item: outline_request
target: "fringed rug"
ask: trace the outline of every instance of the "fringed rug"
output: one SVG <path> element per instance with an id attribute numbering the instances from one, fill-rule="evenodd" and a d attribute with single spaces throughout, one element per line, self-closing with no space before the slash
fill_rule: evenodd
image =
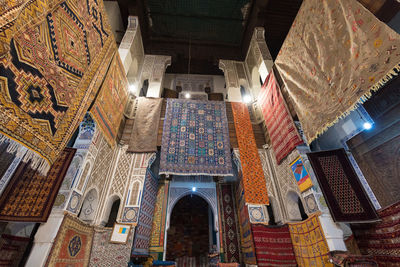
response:
<path id="1" fill-rule="evenodd" d="M 128 152 L 157 152 L 157 142 L 159 125 L 161 110 L 163 99 L 161 98 L 150 98 L 140 97 L 136 100 L 137 109 L 134 122 L 133 127 L 129 141 L 128 146 Z"/>
<path id="2" fill-rule="evenodd" d="M 269 204 L 268 194 L 267 193 L 266 182 L 254 136 L 253 130 L 247 105 L 237 102 L 231 102 L 235 126 L 239 149 L 241 166 L 242 168 L 243 183 L 245 198 L 245 202 L 248 204 Z"/>
<path id="3" fill-rule="evenodd" d="M 19 266 L 21 259 L 22 259 L 26 249 L 31 240 L 30 238 L 24 237 L 15 236 L 6 234 L 2 234 L 0 238 L 0 266 L 6 266 L 10 267 L 15 266 Z"/>
<path id="4" fill-rule="evenodd" d="M 257 266 L 267 266 L 271 267 L 278 266 L 289 266 L 296 267 L 297 265 L 289 230 L 288 225 L 276 226 L 269 226 L 261 224 L 253 224 L 251 225 L 256 254 L 257 262 Z"/>
<path id="5" fill-rule="evenodd" d="M 323 230 L 320 224 L 319 217 L 318 219 L 319 213 L 312 215 L 306 220 L 301 222 L 293 223 L 288 223 L 293 246 L 296 259 L 298 266 L 303 267 L 315 266 L 322 267 L 322 266 L 333 267 L 333 264 L 329 262 L 329 250 L 324 234 Z"/>
<path id="6" fill-rule="evenodd" d="M 122 63 L 118 52 L 116 52 L 113 58 L 102 85 L 99 94 L 96 99 L 94 105 L 90 111 L 102 132 L 104 137 L 111 146 L 115 146 L 117 135 L 128 97 L 128 83 Z"/>
<path id="7" fill-rule="evenodd" d="M 110 237 L 112 232 L 112 228 L 100 228 L 94 227 L 94 234 L 91 251 L 89 265 L 91 267 L 126 267 L 130 259 L 130 255 L 133 238 L 133 233 L 130 233 L 126 244 L 122 244 L 110 243 Z M 131 231 L 133 232 L 133 228 Z"/>
<path id="8" fill-rule="evenodd" d="M 400 202 L 399 202 L 377 212 L 382 222 L 375 224 L 352 225 L 352 229 L 360 250 L 363 255 L 369 255 L 374 257 L 380 266 L 400 266 Z"/>
<path id="9" fill-rule="evenodd" d="M 292 118 L 287 108 L 283 97 L 274 75 L 273 70 L 268 76 L 264 84 L 261 89 L 258 99 L 258 103 L 260 107 L 266 123 L 267 129 L 275 156 L 278 164 L 294 149 L 303 142 L 295 126 Z"/>
<path id="10" fill-rule="evenodd" d="M 46 267 L 66 266 L 83 267 L 88 267 L 91 250 L 94 231 L 93 227 L 80 221 L 79 219 L 68 214 L 65 214 L 65 216 L 57 234 L 56 238 L 54 242 L 46 263 Z"/>
<path id="11" fill-rule="evenodd" d="M 14 20 L 2 28 L 0 43 L 0 131 L 10 138 L 17 141 L 30 149 L 27 157 L 31 158 L 32 168 L 38 168 L 42 173 L 46 173 L 68 142 L 81 121 L 99 88 L 100 82 L 99 76 L 104 76 L 105 70 L 116 48 L 115 40 L 104 9 L 103 1 L 92 0 L 84 1 L 77 0 L 65 1 L 57 0 L 53 1 L 31 0 L 13 10 L 7 10 L 1 16 L 8 14 Z"/>
<path id="12" fill-rule="evenodd" d="M 135 231 L 135 235 L 132 250 L 132 256 L 145 256 L 149 255 L 149 249 L 153 218 L 156 201 L 158 184 L 158 178 L 154 175 L 150 169 L 150 162 L 146 172 L 144 185 L 138 220 L 138 223 Z"/>
<path id="13" fill-rule="evenodd" d="M 372 204 L 365 192 L 361 183 L 348 158 L 344 149 L 309 153 L 307 154 L 324 196 L 332 216 L 335 221 L 340 222 L 355 222 L 376 221 L 378 217 Z"/>
<path id="14" fill-rule="evenodd" d="M 219 209 L 221 213 L 220 219 L 221 218 L 222 233 L 222 238 L 221 242 L 223 246 L 224 262 L 228 263 L 241 262 L 239 227 L 237 224 L 238 220 L 237 211 L 234 194 L 234 186 L 231 184 L 225 183 L 227 184 L 218 184 L 218 197 Z"/>
<path id="15" fill-rule="evenodd" d="M 228 176 L 232 176 L 232 168 L 228 127 L 225 103 L 213 101 L 199 101 L 180 99 L 168 99 L 164 124 L 162 140 L 160 170 L 160 174 L 195 175 L 207 175 Z"/>
<path id="16" fill-rule="evenodd" d="M 37 170 L 33 170 L 29 167 L 29 163 L 20 163 L 9 183 L 0 198 L 0 220 L 13 221 L 38 222 L 46 222 L 50 213 L 59 189 L 76 151 L 74 148 L 65 148 L 54 163 L 46 176 L 44 176 Z"/>
<path id="17" fill-rule="evenodd" d="M 355 108 L 357 103 L 364 102 L 371 94 L 370 90 L 377 90 L 393 77 L 399 69 L 400 55 L 400 36 L 388 26 L 380 21 L 357 1 L 353 0 L 337 0 L 333 1 L 305 0 L 302 5 L 295 19 L 277 58 L 275 63 L 287 87 L 290 96 L 293 100 L 294 106 L 301 123 L 308 142 L 310 143 L 340 118 Z"/>

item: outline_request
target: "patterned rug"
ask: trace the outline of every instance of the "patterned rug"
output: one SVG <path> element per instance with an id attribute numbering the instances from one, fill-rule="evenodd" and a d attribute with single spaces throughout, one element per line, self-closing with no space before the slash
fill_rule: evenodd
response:
<path id="1" fill-rule="evenodd" d="M 70 164 L 77 149 L 69 148 L 65 148 L 54 163 L 46 176 L 41 175 L 38 170 L 33 170 L 29 167 L 29 163 L 20 163 L 9 183 L 0 198 L 0 220 L 13 221 L 40 222 L 46 222 L 50 213 L 59 189 Z"/>
<path id="2" fill-rule="evenodd" d="M 124 110 L 128 97 L 128 83 L 122 63 L 118 52 L 116 52 L 113 58 L 102 85 L 99 94 L 96 99 L 94 105 L 90 111 L 102 132 L 104 137 L 111 146 L 115 145 L 116 141 L 115 141 L 123 115 Z"/>
<path id="3" fill-rule="evenodd" d="M 305 0 L 302 5 L 280 51 L 275 63 L 286 85 L 307 139 L 310 143 L 340 118 L 354 109 L 357 103 L 364 102 L 367 97 L 371 96 L 370 90 L 377 90 L 393 77 L 399 69 L 400 55 L 400 36 L 388 26 L 380 21 L 357 1 L 353 0 L 322 1 L 317 0 Z"/>
<path id="4" fill-rule="evenodd" d="M 0 266 L 8 266 L 10 267 L 15 266 L 19 266 L 19 264 L 27 247 L 30 242 L 30 238 L 3 234 L 0 238 Z"/>
<path id="5" fill-rule="evenodd" d="M 231 104 L 232 108 L 240 155 L 240 160 L 242 169 L 243 183 L 245 198 L 245 202 L 248 204 L 269 204 L 268 194 L 267 193 L 266 182 L 254 136 L 253 130 L 247 106 L 245 104 L 237 102 L 232 102 Z"/>
<path id="6" fill-rule="evenodd" d="M 239 231 L 237 211 L 236 206 L 234 194 L 234 186 L 231 184 L 225 183 L 227 184 L 218 184 L 218 199 L 221 222 L 221 233 L 222 237 L 221 242 L 223 246 L 224 258 L 224 262 L 229 263 L 237 262 L 241 262 L 239 235 Z"/>
<path id="7" fill-rule="evenodd" d="M 116 48 L 115 41 L 105 13 L 102 1 L 90 0 L 83 2 L 79 0 L 61 1 L 30 0 L 20 7 L 13 22 L 1 29 L 0 46 L 0 132 L 24 145 L 30 149 L 31 164 L 39 168 L 42 173 L 46 173 L 68 142 L 84 116 L 100 85 L 100 76 L 104 76 L 105 68 Z M 16 2 L 11 0 L 11 6 Z"/>
<path id="8" fill-rule="evenodd" d="M 130 233 L 126 244 L 120 244 L 110 243 L 110 237 L 112 232 L 112 228 L 99 228 L 95 227 L 93 240 L 90 257 L 89 266 L 94 267 L 108 267 L 112 266 L 117 267 L 126 267 L 130 259 L 130 255 L 133 238 L 133 233 Z M 133 232 L 133 228 L 131 231 Z"/>
<path id="9" fill-rule="evenodd" d="M 54 242 L 46 263 L 45 267 L 65 266 L 84 267 L 88 266 L 91 250 L 94 231 L 93 227 L 80 221 L 79 219 L 68 214 L 66 214 L 57 234 L 56 238 Z"/>
<path id="10" fill-rule="evenodd" d="M 261 224 L 251 224 L 252 232 L 254 240 L 257 262 L 257 266 L 271 266 L 269 267 L 278 266 L 291 266 L 296 267 L 297 265 L 289 230 L 288 225 L 276 226 L 269 226 Z"/>
<path id="11" fill-rule="evenodd" d="M 159 125 L 161 110 L 163 99 L 161 98 L 151 98 L 139 97 L 136 102 L 137 108 L 134 123 L 129 142 L 128 152 L 157 152 L 157 142 Z"/>
<path id="12" fill-rule="evenodd" d="M 162 260 L 163 256 L 164 246 L 164 236 L 166 228 L 166 219 L 168 198 L 169 188 L 169 183 L 160 183 L 158 187 L 156 203 L 155 205 L 152 226 L 150 242 L 150 249 L 149 247 L 150 255 L 156 260 Z"/>
<path id="13" fill-rule="evenodd" d="M 360 250 L 363 255 L 367 255 L 374 256 L 375 260 L 379 263 L 379 266 L 400 266 L 400 202 L 399 202 L 377 212 L 382 222 L 375 224 L 352 225 L 352 229 Z"/>
<path id="14" fill-rule="evenodd" d="M 312 215 L 306 220 L 301 222 L 293 223 L 288 223 L 289 227 L 290 234 L 292 241 L 294 252 L 298 266 L 303 267 L 316 266 L 320 267 L 325 266 L 334 267 L 329 261 L 329 251 L 322 227 L 321 228 L 319 217 L 318 219 L 319 213 Z"/>
<path id="15" fill-rule="evenodd" d="M 344 149 L 309 153 L 307 154 L 324 196 L 332 216 L 335 221 L 340 222 L 355 222 L 376 221 L 378 217 L 373 206 L 365 192 L 348 158 Z"/>
<path id="16" fill-rule="evenodd" d="M 259 105 L 266 123 L 273 150 L 278 164 L 297 146 L 303 143 L 290 114 L 287 108 L 279 87 L 277 83 L 273 72 L 270 73 L 261 89 L 258 99 Z"/>
<path id="17" fill-rule="evenodd" d="M 164 124 L 162 140 L 160 170 L 160 174 L 195 175 L 207 175 L 232 176 L 232 168 L 228 127 L 225 103 L 213 101 L 197 101 L 182 99 L 168 99 Z"/>
<path id="18" fill-rule="evenodd" d="M 245 204 L 244 194 L 242 182 L 243 181 L 239 182 L 236 194 L 237 204 L 239 216 L 239 226 L 241 238 L 240 239 L 243 262 L 250 265 L 256 265 L 257 263 L 256 259 L 254 243 L 252 234 L 251 230 L 251 226 L 247 207 Z"/>
<path id="19" fill-rule="evenodd" d="M 132 256 L 145 256 L 149 255 L 149 249 L 153 218 L 155 207 L 157 194 L 158 184 L 158 180 L 157 178 L 148 167 L 146 172 L 142 198 L 140 208 L 138 222 L 135 232 L 135 235 L 132 250 Z M 149 162 L 149 167 L 151 164 Z"/>

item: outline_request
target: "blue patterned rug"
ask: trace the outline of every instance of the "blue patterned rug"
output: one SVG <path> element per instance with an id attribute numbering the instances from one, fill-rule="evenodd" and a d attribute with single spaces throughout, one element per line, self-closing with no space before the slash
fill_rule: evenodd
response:
<path id="1" fill-rule="evenodd" d="M 207 175 L 232 176 L 232 168 L 228 127 L 225 103 L 217 101 L 198 101 L 182 99 L 168 99 L 164 124 L 161 153 L 160 174 L 193 175 Z"/>

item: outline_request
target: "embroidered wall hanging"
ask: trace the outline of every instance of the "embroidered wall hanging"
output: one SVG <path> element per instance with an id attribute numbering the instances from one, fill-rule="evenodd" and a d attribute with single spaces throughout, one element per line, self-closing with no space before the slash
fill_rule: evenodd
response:
<path id="1" fill-rule="evenodd" d="M 0 132 L 30 149 L 23 161 L 30 160 L 32 168 L 38 168 L 42 173 L 46 173 L 68 142 L 84 116 L 99 87 L 112 56 L 116 49 L 116 44 L 104 10 L 103 2 L 94 0 L 82 1 L 75 0 L 67 1 L 53 1 L 34 0 L 25 2 L 18 12 L 18 15 L 12 23 L 3 28 L 0 43 Z"/>
<path id="2" fill-rule="evenodd" d="M 274 153 L 278 164 L 294 149 L 303 142 L 295 126 L 291 116 L 287 108 L 283 97 L 281 93 L 273 72 L 270 73 L 261 89 L 258 99 L 258 103 L 264 117 Z"/>
<path id="3" fill-rule="evenodd" d="M 197 101 L 181 99 L 168 99 L 164 124 L 162 140 L 160 170 L 160 174 L 193 175 L 208 175 L 229 176 L 233 175 L 232 172 L 228 126 L 225 103 L 214 101 Z"/>
<path id="4" fill-rule="evenodd" d="M 380 21 L 357 1 L 353 0 L 322 1 L 318 0 L 304 0 L 275 62 L 294 104 L 295 109 L 302 125 L 308 143 L 310 143 L 340 118 L 344 116 L 354 109 L 358 103 L 365 101 L 367 97 L 371 96 L 371 90 L 376 91 L 399 72 L 400 52 L 400 36 L 384 23 Z"/>

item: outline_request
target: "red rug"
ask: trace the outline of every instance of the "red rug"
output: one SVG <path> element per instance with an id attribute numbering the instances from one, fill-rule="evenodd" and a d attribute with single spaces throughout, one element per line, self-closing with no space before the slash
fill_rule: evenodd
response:
<path id="1" fill-rule="evenodd" d="M 352 229 L 360 250 L 363 255 L 373 255 L 376 260 L 379 264 L 379 266 L 400 266 L 400 202 L 379 211 L 378 214 L 383 221 L 377 224 L 359 225 L 352 225 Z"/>
<path id="2" fill-rule="evenodd" d="M 31 239 L 26 237 L 21 237 L 3 234 L 0 239 L 0 266 L 18 266 L 28 245 Z"/>
<path id="3" fill-rule="evenodd" d="M 294 254 L 293 247 L 288 226 L 287 225 L 277 226 L 270 226 L 259 224 L 252 224 L 251 227 L 255 246 L 257 262 L 257 266 L 297 266 L 296 259 Z"/>
<path id="4" fill-rule="evenodd" d="M 297 146 L 303 143 L 303 142 L 294 124 L 291 116 L 286 106 L 273 72 L 271 72 L 268 76 L 260 92 L 258 103 L 262 111 L 263 117 L 264 117 L 271 142 L 278 164 Z"/>

